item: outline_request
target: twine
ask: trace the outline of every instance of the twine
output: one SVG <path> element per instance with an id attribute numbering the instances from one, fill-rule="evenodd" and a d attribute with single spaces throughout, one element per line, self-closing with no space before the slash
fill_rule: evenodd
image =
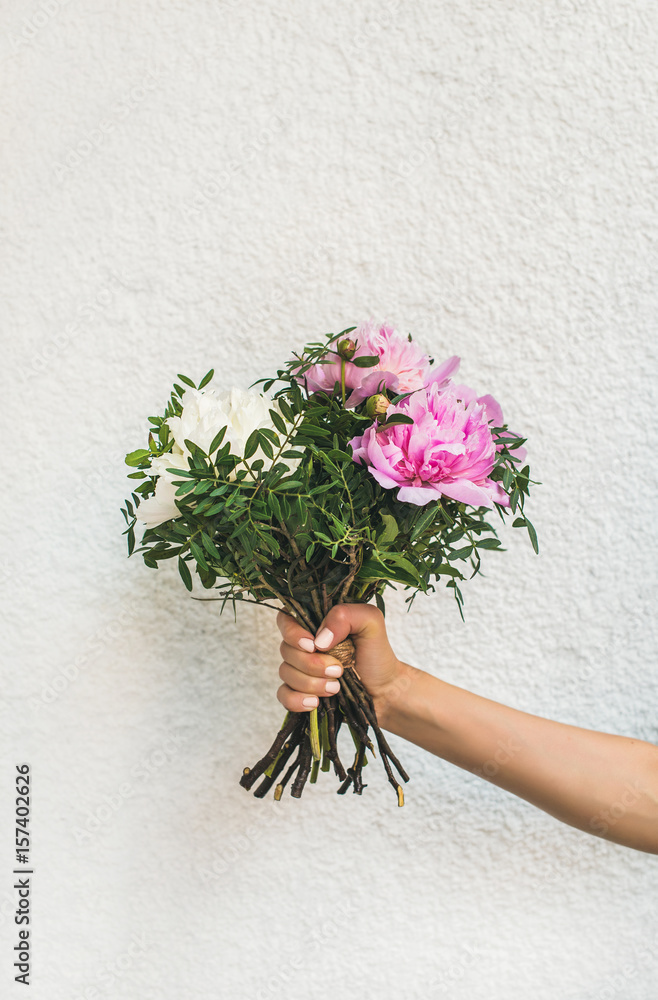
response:
<path id="1" fill-rule="evenodd" d="M 345 669 L 355 667 L 356 649 L 353 641 L 349 636 L 325 652 L 339 659 Z"/>

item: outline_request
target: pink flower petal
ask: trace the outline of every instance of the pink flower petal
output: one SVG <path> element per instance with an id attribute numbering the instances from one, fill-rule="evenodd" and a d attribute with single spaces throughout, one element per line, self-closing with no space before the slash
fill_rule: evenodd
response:
<path id="1" fill-rule="evenodd" d="M 501 483 L 486 479 L 486 485 L 491 494 L 493 501 L 501 506 L 510 507 L 510 502 L 509 497 L 502 487 Z"/>
<path id="2" fill-rule="evenodd" d="M 420 487 L 414 486 L 403 486 L 398 490 L 397 499 L 402 502 L 411 503 L 420 506 L 426 505 L 428 503 L 440 499 L 441 493 L 437 487 L 425 486 Z"/>
<path id="3" fill-rule="evenodd" d="M 387 489 L 391 489 L 399 486 L 399 482 L 394 479 L 378 468 L 372 467 L 371 466 L 370 471 L 372 475 L 380 484 L 382 486 Z"/>
<path id="4" fill-rule="evenodd" d="M 381 391 L 381 387 L 395 391 L 398 386 L 399 378 L 393 373 L 377 369 L 366 375 L 360 385 L 355 388 L 346 400 L 346 408 L 353 408 L 370 396 L 375 394 Z M 368 368 L 359 370 L 367 372 Z"/>
<path id="5" fill-rule="evenodd" d="M 441 385 L 449 380 L 457 371 L 460 365 L 461 358 L 457 356 L 452 356 L 435 368 L 431 374 L 426 384 L 427 387 L 434 384 Z"/>
<path id="6" fill-rule="evenodd" d="M 489 423 L 493 423 L 493 427 L 502 427 L 503 423 L 503 412 L 500 405 L 492 395 L 485 395 L 478 398 L 478 402 L 484 406 Z"/>
<path id="7" fill-rule="evenodd" d="M 465 479 L 461 479 L 450 482 L 440 482 L 440 487 L 442 494 L 454 500 L 476 507 L 482 506 L 490 508 L 494 505 L 489 493 L 481 487 Z"/>

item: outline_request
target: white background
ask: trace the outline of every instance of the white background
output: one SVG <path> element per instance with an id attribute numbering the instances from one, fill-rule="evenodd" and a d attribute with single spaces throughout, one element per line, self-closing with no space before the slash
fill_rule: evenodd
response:
<path id="1" fill-rule="evenodd" d="M 12 788 L 14 763 L 30 761 L 34 777 L 33 987 L 34 1000 L 230 998 L 523 1000 L 653 999 L 658 968 L 658 860 L 566 827 L 489 784 L 397 741 L 412 778 L 402 811 L 376 765 L 363 797 L 337 798 L 331 779 L 277 804 L 252 799 L 237 783 L 242 767 L 264 752 L 283 716 L 276 700 L 278 641 L 270 611 L 245 606 L 237 619 L 189 600 L 172 565 L 154 573 L 126 555 L 119 508 L 126 493 L 124 453 L 143 445 L 147 415 L 161 411 L 177 371 L 197 378 L 214 365 L 223 384 L 249 385 L 306 341 L 370 316 L 391 319 L 439 360 L 458 352 L 465 381 L 500 398 L 510 425 L 526 434 L 537 487 L 531 506 L 542 549 L 538 559 L 521 531 L 505 532 L 506 554 L 486 559 L 485 575 L 466 586 L 466 625 L 446 592 L 419 599 L 407 617 L 401 595 L 390 603 L 389 629 L 398 654 L 456 684 L 534 713 L 658 742 L 656 655 L 656 156 L 658 12 L 653 2 L 489 0 L 393 3 L 50 0 L 1 4 L 4 288 L 3 641 L 0 885 L 0 979 L 5 996 L 28 995 L 13 983 Z"/>

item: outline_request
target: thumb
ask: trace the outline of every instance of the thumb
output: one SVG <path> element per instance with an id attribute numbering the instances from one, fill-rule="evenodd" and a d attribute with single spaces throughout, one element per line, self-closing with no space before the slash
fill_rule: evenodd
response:
<path id="1" fill-rule="evenodd" d="M 328 650 L 349 636 L 353 639 L 358 652 L 367 643 L 368 658 L 374 660 L 380 656 L 383 662 L 394 655 L 388 640 L 383 615 L 378 609 L 371 605 L 361 604 L 341 604 L 333 607 L 324 619 L 315 637 L 315 649 Z"/>

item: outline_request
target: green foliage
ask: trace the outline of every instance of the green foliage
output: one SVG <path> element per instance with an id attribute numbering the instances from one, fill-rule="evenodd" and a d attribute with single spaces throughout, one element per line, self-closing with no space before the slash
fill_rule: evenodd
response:
<path id="1" fill-rule="evenodd" d="M 123 509 L 130 552 L 139 552 L 148 566 L 156 569 L 161 561 L 176 557 L 183 584 L 191 591 L 194 571 L 205 589 L 216 589 L 223 603 L 250 600 L 267 604 L 277 600 L 301 621 L 317 625 L 332 603 L 375 600 L 383 611 L 385 588 L 398 584 L 409 590 L 408 602 L 442 582 L 451 589 L 462 613 L 461 582 L 479 572 L 482 551 L 501 549 L 496 530 L 489 522 L 490 510 L 471 508 L 446 498 L 423 507 L 397 501 L 394 491 L 383 489 L 363 465 L 353 462 L 349 441 L 372 423 L 363 406 L 349 411 L 342 405 L 340 395 L 306 394 L 303 375 L 314 364 L 336 359 L 331 344 L 352 331 L 352 327 L 321 342 L 311 343 L 272 378 L 258 380 L 264 393 L 273 389 L 280 411 L 270 410 L 273 427 L 256 430 L 249 436 L 243 455 L 233 455 L 230 442 L 224 443 L 226 428 L 219 430 L 207 454 L 190 441 L 190 470 L 174 470 L 180 517 L 145 531 L 139 547 L 135 548 L 136 504 L 155 490 L 155 480 L 147 476 L 152 458 L 169 453 L 173 445 L 166 419 L 181 412 L 182 387 L 177 384 L 162 417 L 150 417 L 149 447 L 131 452 L 125 462 L 144 478 Z M 500 449 L 492 476 L 509 495 L 515 526 L 525 527 L 537 552 L 536 531 L 523 512 L 531 481 L 528 466 L 521 468 L 513 451 L 523 443 L 503 426 L 492 431 Z M 395 414 L 386 424 L 411 422 L 411 418 Z M 195 386 L 187 376 L 177 376 L 182 385 Z M 212 379 L 212 370 L 199 383 L 200 389 Z M 269 462 L 253 458 L 260 449 Z M 503 520 L 509 509 L 496 505 Z M 355 359 L 368 368 L 373 359 Z"/>

